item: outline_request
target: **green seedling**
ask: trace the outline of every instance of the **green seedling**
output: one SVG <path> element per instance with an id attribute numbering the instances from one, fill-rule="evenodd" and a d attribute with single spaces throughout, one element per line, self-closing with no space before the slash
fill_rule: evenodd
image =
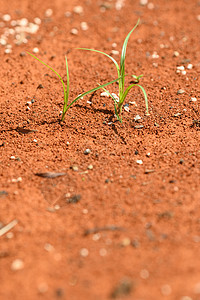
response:
<path id="1" fill-rule="evenodd" d="M 134 87 L 139 87 L 142 91 L 144 95 L 146 107 L 146 114 L 149 115 L 148 108 L 148 100 L 147 95 L 145 90 L 142 86 L 138 84 L 140 79 L 143 75 L 135 76 L 137 75 L 131 75 L 134 79 L 134 83 L 125 88 L 125 77 L 128 75 L 125 75 L 125 63 L 126 51 L 129 38 L 131 34 L 139 24 L 139 19 L 137 23 L 134 27 L 128 34 L 125 39 L 123 45 L 121 55 L 120 67 L 119 65 L 113 57 L 104 52 L 98 50 L 86 48 L 77 48 L 81 50 L 86 50 L 99 53 L 104 55 L 111 59 L 112 61 L 115 65 L 117 70 L 119 81 L 119 98 L 118 102 L 117 99 L 107 90 L 103 87 L 102 87 L 107 94 L 114 100 L 114 107 L 117 118 L 120 122 L 122 122 L 122 118 L 121 116 L 123 104 L 130 90 Z"/>
<path id="2" fill-rule="evenodd" d="M 109 82 L 102 85 L 98 85 L 98 86 L 88 91 L 83 93 L 75 98 L 70 104 L 69 101 L 69 73 L 67 57 L 65 57 L 66 66 L 67 78 L 67 82 L 66 87 L 62 78 L 52 67 L 48 65 L 44 62 L 32 54 L 28 52 L 27 53 L 44 65 L 54 72 L 58 77 L 61 83 L 62 83 L 64 95 L 64 101 L 62 114 L 61 121 L 64 121 L 65 117 L 66 114 L 69 108 L 78 100 L 85 96 L 98 90 L 118 81 L 119 81 L 119 78 Z"/>

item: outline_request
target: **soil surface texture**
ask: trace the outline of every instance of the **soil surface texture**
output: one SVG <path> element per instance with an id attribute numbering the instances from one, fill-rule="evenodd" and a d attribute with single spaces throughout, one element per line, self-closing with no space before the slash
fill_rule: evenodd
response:
<path id="1" fill-rule="evenodd" d="M 142 300 L 200 300 L 200 294 L 200 77 L 200 0 L 194 0 L 70 0 L 22 0 L 10 1 L 0 0 L 0 53 L 1 57 L 0 80 L 0 300 L 66 299 L 75 300 L 105 300 L 109 299 Z M 113 100 L 100 90 L 86 96 L 72 105 L 62 123 L 63 94 L 62 85 L 56 74 L 29 55 L 27 51 L 33 54 L 56 70 L 66 83 L 67 79 L 65 61 L 66 55 L 69 63 L 70 88 L 69 101 L 95 87 L 118 78 L 117 69 L 109 58 L 97 53 L 75 49 L 80 47 L 91 48 L 106 52 L 119 62 L 124 39 L 140 18 L 139 25 L 129 38 L 126 55 L 126 74 L 144 75 L 139 81 L 148 94 L 149 114 L 147 116 L 144 97 L 140 88 L 134 87 L 127 96 L 122 110 L 123 124 L 116 120 Z M 106 87 L 112 93 L 118 94 L 118 82 Z M 127 87 L 134 79 L 127 75 L 124 82 Z"/>

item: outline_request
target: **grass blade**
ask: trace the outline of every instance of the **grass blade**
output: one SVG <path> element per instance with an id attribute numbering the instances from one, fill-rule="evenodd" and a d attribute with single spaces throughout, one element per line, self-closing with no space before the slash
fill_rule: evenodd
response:
<path id="1" fill-rule="evenodd" d="M 67 96 L 66 91 L 65 85 L 63 81 L 61 76 L 50 66 L 48 65 L 44 62 L 32 54 L 28 52 L 27 53 L 34 58 L 47 67 L 55 73 L 59 78 L 61 82 L 63 87 L 64 97 L 65 101 L 69 100 L 67 99 L 68 95 Z M 68 81 L 69 79 L 69 73 L 68 75 Z M 68 90 L 68 94 L 69 94 L 69 88 Z M 67 68 L 68 70 L 68 67 L 66 63 Z"/>
<path id="2" fill-rule="evenodd" d="M 122 106 L 125 99 L 127 95 L 131 89 L 132 88 L 135 86 L 138 86 L 142 91 L 144 95 L 146 108 L 146 115 L 149 115 L 148 108 L 148 100 L 147 95 L 145 90 L 141 85 L 137 84 L 132 84 L 128 86 L 125 91 L 123 95 L 122 99 L 119 104 L 119 106 Z"/>
<path id="3" fill-rule="evenodd" d="M 124 41 L 122 49 L 120 65 L 120 75 L 122 79 L 121 80 L 121 86 L 120 88 L 122 92 L 124 89 L 124 82 L 125 66 L 125 62 L 126 50 L 129 38 L 131 34 L 135 29 L 138 25 L 140 20 L 139 18 L 136 24 L 130 32 L 129 32 Z"/>
<path id="4" fill-rule="evenodd" d="M 63 109 L 62 116 L 61 120 L 64 121 L 65 113 L 65 112 L 67 108 L 69 96 L 69 74 L 68 63 L 66 55 L 65 57 L 66 64 L 67 80 L 67 89 L 65 94 L 64 92 L 64 104 Z"/>
<path id="5" fill-rule="evenodd" d="M 82 50 L 86 50 L 99 53 L 104 55 L 108 57 L 108 58 L 112 60 L 115 65 L 117 69 L 118 75 L 119 78 L 120 76 L 120 69 L 118 64 L 114 58 L 106 53 L 98 50 L 86 48 L 78 48 L 76 49 Z"/>

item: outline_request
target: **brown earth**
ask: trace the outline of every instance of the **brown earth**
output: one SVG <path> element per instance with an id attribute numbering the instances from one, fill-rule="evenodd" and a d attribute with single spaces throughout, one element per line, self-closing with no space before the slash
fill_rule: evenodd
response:
<path id="1" fill-rule="evenodd" d="M 199 112 L 200 90 L 200 2 L 196 0 L 154 0 L 143 6 L 140 1 L 124 0 L 122 9 L 116 10 L 116 0 L 107 1 L 27 0 L 8 1 L 0 0 L 0 27 L 1 43 L 10 45 L 0 45 L 1 60 L 0 77 L 0 235 L 0 299 L 6 300 L 15 299 L 85 299 L 90 300 L 123 299 L 146 300 L 165 299 L 200 300 L 200 159 L 199 136 L 200 119 Z M 112 99 L 100 96 L 101 90 L 75 103 L 69 110 L 63 123 L 59 121 L 63 103 L 62 86 L 55 74 L 25 53 L 37 47 L 40 51 L 36 55 L 54 68 L 66 81 L 65 54 L 68 58 L 70 77 L 70 101 L 79 94 L 98 85 L 117 78 L 115 67 L 110 60 L 99 54 L 74 49 L 84 47 L 94 48 L 111 54 L 113 49 L 120 52 L 125 37 L 140 17 L 140 24 L 131 36 L 127 47 L 126 70 L 128 74 L 144 75 L 140 82 L 148 94 L 150 116 L 146 116 L 144 99 L 138 88 L 132 89 L 126 100 L 131 111 L 123 111 L 123 125 L 115 120 Z M 37 33 L 22 33 L 23 21 L 19 27 L 11 21 L 27 18 L 29 22 L 39 23 L 35 16 L 41 19 Z M 46 172 L 62 172 L 66 175 L 54 178 L 44 178 L 35 175 Z M 72 11 L 78 4 L 84 9 L 81 14 Z M 5 226 L 13 221 L 13 229 L 4 232 Z M 117 93 L 118 84 L 113 84 L 108 90 Z M 87 22 L 88 30 L 81 29 L 81 22 Z M 134 120 L 137 114 L 141 116 L 140 124 Z M 70 33 L 73 28 L 78 29 L 78 35 Z M 115 59 L 120 60 L 120 54 L 112 54 Z M 87 149 L 92 151 L 87 155 L 83 153 Z M 7 41 L 2 42 L 7 31 Z M 185 70 L 176 71 L 180 65 Z M 180 89 L 185 91 L 181 94 L 177 93 Z M 19 45 L 14 45 L 17 37 Z M 34 103 L 27 105 L 34 98 Z"/>

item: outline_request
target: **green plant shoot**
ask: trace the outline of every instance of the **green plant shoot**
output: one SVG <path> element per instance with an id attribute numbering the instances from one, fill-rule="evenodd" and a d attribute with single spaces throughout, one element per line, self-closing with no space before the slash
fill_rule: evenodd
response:
<path id="1" fill-rule="evenodd" d="M 28 54 L 50 69 L 51 70 L 57 75 L 59 79 L 62 84 L 64 95 L 64 101 L 62 114 L 61 121 L 64 121 L 65 117 L 66 114 L 68 110 L 76 101 L 85 96 L 98 90 L 118 81 L 119 81 L 119 78 L 116 79 L 106 83 L 102 85 L 98 85 L 98 86 L 88 91 L 83 93 L 75 98 L 70 104 L 69 101 L 69 73 L 67 57 L 65 57 L 66 66 L 67 78 L 67 82 L 66 87 L 62 78 L 52 67 L 48 65 L 44 62 L 32 54 L 28 52 L 27 52 Z"/>
<path id="2" fill-rule="evenodd" d="M 147 95 L 145 90 L 142 86 L 138 84 L 140 79 L 143 75 L 135 76 L 137 75 L 130 75 L 134 78 L 135 82 L 134 83 L 130 85 L 125 89 L 125 77 L 128 75 L 125 75 L 125 61 L 127 45 L 131 34 L 139 24 L 139 19 L 137 23 L 134 27 L 128 34 L 125 39 L 123 45 L 121 54 L 120 67 L 119 65 L 113 57 L 104 52 L 98 50 L 86 48 L 77 48 L 81 50 L 86 50 L 99 53 L 104 55 L 111 59 L 115 65 L 117 70 L 119 81 L 119 101 L 116 101 L 116 100 L 111 93 L 103 87 L 102 87 L 106 93 L 107 92 L 114 101 L 114 107 L 117 118 L 120 122 L 122 122 L 122 118 L 121 116 L 123 104 L 129 92 L 132 88 L 136 86 L 140 88 L 142 90 L 145 100 L 146 110 L 146 114 L 149 115 L 148 108 L 148 100 Z"/>

